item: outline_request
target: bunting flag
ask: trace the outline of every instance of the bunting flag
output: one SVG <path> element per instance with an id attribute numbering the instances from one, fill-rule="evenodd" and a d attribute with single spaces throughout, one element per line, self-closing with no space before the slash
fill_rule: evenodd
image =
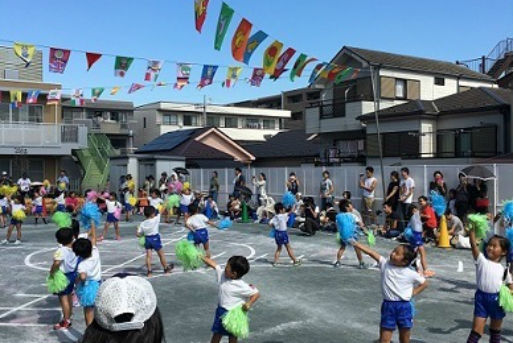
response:
<path id="1" fill-rule="evenodd" d="M 40 95 L 40 90 L 30 90 L 29 92 L 28 90 L 26 101 L 27 104 L 36 104 L 38 99 L 39 93 Z"/>
<path id="2" fill-rule="evenodd" d="M 16 42 L 15 42 L 13 46 L 13 49 L 16 56 L 17 56 L 25 62 L 25 67 L 29 66 L 32 60 L 33 56 L 35 52 L 35 46 L 31 44 L 27 44 Z"/>
<path id="3" fill-rule="evenodd" d="M 279 78 L 279 77 L 284 71 L 285 67 L 294 54 L 295 54 L 296 50 L 292 48 L 291 48 L 286 49 L 278 59 L 275 69 L 272 76 L 275 80 Z"/>
<path id="4" fill-rule="evenodd" d="M 260 86 L 265 75 L 264 70 L 261 68 L 254 68 L 252 74 L 251 78 L 249 81 L 251 86 L 253 86 L 260 87 Z"/>
<path id="5" fill-rule="evenodd" d="M 205 21 L 206 17 L 209 0 L 195 0 L 194 3 L 195 20 L 195 24 L 196 30 L 200 33 L 201 33 L 202 27 Z"/>
<path id="6" fill-rule="evenodd" d="M 249 21 L 243 18 L 233 36 L 231 45 L 232 51 L 232 55 L 235 60 L 242 62 L 250 33 L 252 25 Z"/>
<path id="7" fill-rule="evenodd" d="M 22 106 L 22 91 L 20 90 L 11 90 L 9 91 L 10 95 L 10 104 L 12 108 L 21 108 Z"/>
<path id="8" fill-rule="evenodd" d="M 202 70 L 201 79 L 197 87 L 198 88 L 200 89 L 211 84 L 212 84 L 214 76 L 219 66 L 215 65 L 204 65 Z"/>
<path id="9" fill-rule="evenodd" d="M 358 76 L 359 72 L 360 74 L 360 69 L 354 69 L 354 71 L 351 77 L 349 78 L 354 79 Z"/>
<path id="10" fill-rule="evenodd" d="M 154 83 L 153 84 L 151 90 L 152 91 L 157 87 L 163 87 L 168 85 L 168 83 L 164 82 L 160 82 L 162 81 Z"/>
<path id="11" fill-rule="evenodd" d="M 216 50 L 220 50 L 225 36 L 234 13 L 234 10 L 223 1 L 218 21 L 215 38 L 214 47 Z"/>
<path id="12" fill-rule="evenodd" d="M 247 65 L 253 53 L 257 48 L 268 36 L 266 33 L 260 30 L 251 36 L 248 40 L 245 49 L 244 53 L 243 62 Z"/>
<path id="13" fill-rule="evenodd" d="M 264 53 L 263 58 L 263 66 L 264 72 L 270 75 L 273 75 L 275 68 L 276 63 L 277 65 L 278 58 L 284 44 L 276 40 L 274 42 L 267 47 Z"/>
<path id="14" fill-rule="evenodd" d="M 47 105 L 56 105 L 60 103 L 61 97 L 61 90 L 59 89 L 53 89 L 55 90 L 50 90 L 47 96 Z"/>
<path id="15" fill-rule="evenodd" d="M 71 51 L 66 49 L 50 48 L 49 53 L 49 71 L 56 73 L 63 73 L 65 69 L 71 53 Z"/>
<path id="16" fill-rule="evenodd" d="M 328 72 L 327 78 L 328 80 L 333 81 L 339 72 L 340 72 L 346 68 L 344 66 L 340 66 L 336 65 Z"/>
<path id="17" fill-rule="evenodd" d="M 147 69 L 144 80 L 147 81 L 152 82 L 156 82 L 163 64 L 163 61 L 155 60 L 149 60 L 148 62 Z"/>
<path id="18" fill-rule="evenodd" d="M 227 70 L 226 81 L 225 79 L 224 85 L 225 87 L 230 88 L 232 84 L 234 87 L 242 71 L 242 67 L 228 67 Z"/>
<path id="19" fill-rule="evenodd" d="M 293 81 L 295 77 L 300 77 L 306 65 L 309 63 L 318 60 L 315 58 L 311 58 L 307 59 L 307 55 L 302 53 L 297 59 L 295 62 L 290 74 L 290 80 Z"/>
<path id="20" fill-rule="evenodd" d="M 349 75 L 353 72 L 353 68 L 351 67 L 349 67 L 340 72 L 335 76 L 334 83 L 336 85 L 344 81 L 347 77 Z"/>
<path id="21" fill-rule="evenodd" d="M 177 81 L 174 86 L 174 88 L 180 90 L 189 83 L 189 79 L 191 70 L 191 64 L 179 63 L 177 65 Z"/>
<path id="22" fill-rule="evenodd" d="M 85 104 L 85 100 L 83 96 L 83 90 L 81 89 L 74 89 L 72 93 L 71 100 L 72 107 L 73 106 L 84 106 Z"/>
<path id="23" fill-rule="evenodd" d="M 101 95 L 104 91 L 104 88 L 102 87 L 96 87 L 91 89 L 91 100 L 92 102 L 96 102 Z"/>
<path id="24" fill-rule="evenodd" d="M 314 82 L 314 81 L 319 75 L 321 71 L 328 63 L 326 62 L 321 62 L 323 63 L 318 63 L 311 73 L 308 83 L 310 84 Z"/>
<path id="25" fill-rule="evenodd" d="M 330 72 L 332 72 L 336 65 L 329 63 L 325 66 L 326 67 L 322 69 L 319 74 L 319 77 L 327 79 Z"/>
<path id="26" fill-rule="evenodd" d="M 117 93 L 120 89 L 120 87 L 119 86 L 115 86 L 114 88 L 113 86 L 110 92 L 110 95 L 116 95 Z"/>
<path id="27" fill-rule="evenodd" d="M 101 58 L 102 54 L 96 53 L 86 52 L 87 66 L 87 70 L 88 72 L 93 65 L 95 63 Z"/>
<path id="28" fill-rule="evenodd" d="M 138 83 L 132 83 L 132 85 L 131 85 L 129 90 L 128 93 L 129 94 L 136 92 L 136 91 L 141 89 L 145 87 L 146 86 Z"/>
<path id="29" fill-rule="evenodd" d="M 115 76 L 122 77 L 124 77 L 126 73 L 130 67 L 134 59 L 131 57 L 116 56 L 115 63 Z"/>

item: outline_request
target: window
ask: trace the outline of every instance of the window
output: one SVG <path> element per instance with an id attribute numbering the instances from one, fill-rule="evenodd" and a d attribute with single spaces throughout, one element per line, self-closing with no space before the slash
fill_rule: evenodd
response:
<path id="1" fill-rule="evenodd" d="M 5 103 L 0 103 L 0 121 L 7 122 L 10 120 L 9 115 L 9 104 Z"/>
<path id="2" fill-rule="evenodd" d="M 42 106 L 29 106 L 28 108 L 29 112 L 28 115 L 29 113 L 28 121 L 31 122 L 41 123 L 42 121 Z"/>
<path id="3" fill-rule="evenodd" d="M 459 129 L 442 131 L 438 131 L 437 144 L 437 152 L 439 157 L 487 157 L 497 155 L 497 127 L 493 126 L 489 127 L 480 127 Z"/>
<path id="4" fill-rule="evenodd" d="M 307 93 L 306 98 L 307 96 L 307 100 L 318 100 L 320 97 L 320 92 L 309 92 L 311 93 Z"/>
<path id="5" fill-rule="evenodd" d="M 225 128 L 238 128 L 238 118 L 234 117 L 225 117 Z"/>
<path id="6" fill-rule="evenodd" d="M 245 121 L 245 127 L 251 129 L 259 129 L 260 127 L 259 123 L 259 119 L 250 118 L 246 118 Z"/>
<path id="7" fill-rule="evenodd" d="M 207 118 L 207 126 L 210 127 L 219 127 L 220 125 L 220 117 L 218 116 L 214 116 L 208 115 Z"/>
<path id="8" fill-rule="evenodd" d="M 143 120 L 143 128 L 146 128 L 147 126 L 146 117 L 144 117 Z"/>
<path id="9" fill-rule="evenodd" d="M 380 90 L 381 98 L 394 98 L 395 96 L 395 79 L 390 77 L 381 77 L 380 80 Z"/>
<path id="10" fill-rule="evenodd" d="M 296 95 L 292 95 L 287 97 L 287 102 L 290 103 L 298 103 L 302 101 L 303 99 L 303 94 L 298 94 Z"/>
<path id="11" fill-rule="evenodd" d="M 186 126 L 197 126 L 198 124 L 198 116 L 196 115 L 188 115 L 184 114 L 183 117 L 183 125 Z"/>
<path id="12" fill-rule="evenodd" d="M 108 118 L 111 122 L 112 121 L 118 122 L 120 117 L 119 114 L 119 113 L 120 112 L 112 111 L 108 113 Z"/>
<path id="13" fill-rule="evenodd" d="M 435 85 L 444 86 L 445 84 L 445 79 L 441 77 L 435 77 L 434 79 L 434 83 Z"/>
<path id="14" fill-rule="evenodd" d="M 406 98 L 406 80 L 400 79 L 396 79 L 395 82 L 395 97 L 398 98 L 402 99 Z"/>
<path id="15" fill-rule="evenodd" d="M 175 114 L 163 114 L 162 117 L 162 125 L 176 125 L 178 124 L 177 115 Z"/>
<path id="16" fill-rule="evenodd" d="M 419 134 L 416 132 L 395 132 L 393 133 L 386 133 L 381 135 L 382 148 L 384 157 L 418 156 L 419 152 Z M 367 156 L 379 156 L 378 141 L 376 134 L 369 134 L 367 137 Z"/>
<path id="17" fill-rule="evenodd" d="M 263 122 L 263 129 L 275 129 L 275 120 L 271 119 L 264 119 Z"/>
<path id="18" fill-rule="evenodd" d="M 291 120 L 295 121 L 299 120 L 303 120 L 303 112 L 301 111 L 297 112 L 293 112 L 291 115 Z"/>

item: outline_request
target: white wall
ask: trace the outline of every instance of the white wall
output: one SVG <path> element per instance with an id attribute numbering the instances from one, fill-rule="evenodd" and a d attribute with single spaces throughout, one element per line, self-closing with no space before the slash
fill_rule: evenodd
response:
<path id="1" fill-rule="evenodd" d="M 134 117 L 135 119 L 133 123 L 129 123 L 129 127 L 133 130 L 134 137 L 134 147 L 139 148 L 159 136 L 160 134 L 159 126 L 157 124 L 160 120 L 160 118 L 157 118 L 157 111 L 153 109 L 139 109 L 134 112 Z M 144 128 L 144 118 L 146 118 L 146 128 Z"/>

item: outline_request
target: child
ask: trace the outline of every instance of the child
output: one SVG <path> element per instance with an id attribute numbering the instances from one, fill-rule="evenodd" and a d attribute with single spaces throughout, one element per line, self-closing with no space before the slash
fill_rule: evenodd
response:
<path id="1" fill-rule="evenodd" d="M 170 273 L 173 268 L 173 264 L 168 265 L 163 251 L 159 232 L 160 214 L 151 205 L 144 208 L 144 215 L 146 219 L 139 225 L 136 234 L 139 237 L 145 236 L 146 261 L 147 269 L 147 276 L 152 277 L 152 250 L 156 251 L 159 257 L 160 261 L 165 273 Z"/>
<path id="2" fill-rule="evenodd" d="M 158 211 L 164 202 L 162 198 L 160 198 L 160 193 L 158 189 L 152 189 L 151 191 L 151 195 L 148 199 L 150 207 L 151 206 Z"/>
<path id="3" fill-rule="evenodd" d="M 144 208 L 147 206 L 149 206 L 148 195 L 148 194 L 143 188 L 139 188 L 138 191 L 138 202 L 139 214 L 142 215 L 143 213 Z"/>
<path id="4" fill-rule="evenodd" d="M 46 219 L 43 215 L 43 198 L 39 192 L 35 190 L 33 198 L 33 206 L 35 206 L 34 216 L 35 218 L 35 223 L 37 226 L 38 222 L 38 219 L 41 218 L 45 224 L 47 224 Z M 12 211 L 11 214 L 13 213 Z"/>
<path id="5" fill-rule="evenodd" d="M 115 192 L 111 192 L 108 199 L 102 199 L 105 201 L 107 209 L 107 216 L 106 221 L 104 227 L 103 233 L 99 238 L 98 236 L 98 241 L 102 241 L 107 235 L 108 229 L 112 223 L 115 229 L 116 240 L 121 240 L 119 225 L 119 220 L 115 214 L 116 212 L 121 213 L 122 205 L 117 201 L 117 197 Z"/>
<path id="6" fill-rule="evenodd" d="M 218 217 L 219 210 L 215 201 L 214 200 L 212 195 L 208 195 L 207 198 L 204 203 L 204 210 L 203 212 L 205 216 L 209 219 L 217 219 Z"/>
<path id="7" fill-rule="evenodd" d="M 65 195 L 64 191 L 58 190 L 57 190 L 55 194 L 56 196 L 54 199 L 55 204 L 56 202 L 57 208 L 56 206 L 56 211 L 65 212 L 66 210 L 65 203 L 66 203 L 65 199 Z"/>
<path id="8" fill-rule="evenodd" d="M 487 242 L 486 249 L 487 258 L 483 253 L 479 251 L 476 240 L 475 232 L 472 228 L 469 234 L 473 258 L 475 259 L 477 278 L 477 290 L 475 294 L 475 302 L 473 326 L 467 341 L 469 343 L 475 343 L 479 341 L 483 333 L 488 318 L 490 317 L 490 342 L 495 343 L 499 343 L 501 339 L 501 330 L 503 318 L 505 317 L 505 312 L 500 306 L 498 300 L 499 293 L 506 271 L 500 262 L 503 257 L 507 255 L 509 243 L 507 239 L 503 237 L 495 235 Z M 512 294 L 512 281 L 511 276 L 507 283 Z"/>
<path id="9" fill-rule="evenodd" d="M 75 254 L 81 261 L 78 266 L 77 270 L 78 274 L 76 284 L 77 282 L 77 293 L 81 306 L 83 307 L 86 327 L 92 323 L 94 318 L 94 301 L 91 303 L 89 298 L 94 298 L 98 290 L 101 280 L 101 262 L 98 248 L 96 246 L 96 229 L 94 221 L 91 221 L 91 228 L 89 233 L 90 239 L 83 238 L 79 238 L 73 243 L 72 248 Z M 84 293 L 89 296 L 84 297 Z"/>
<path id="10" fill-rule="evenodd" d="M 130 191 L 128 187 L 127 187 L 125 188 L 124 188 L 125 208 L 125 216 L 126 222 L 129 222 L 133 209 L 133 208 L 129 201 L 130 201 L 130 198 L 133 197 L 133 193 Z"/>
<path id="11" fill-rule="evenodd" d="M 281 251 L 284 244 L 287 252 L 293 263 L 296 266 L 301 264 L 301 261 L 296 259 L 293 252 L 291 245 L 290 247 L 289 238 L 287 232 L 287 224 L 289 217 L 282 203 L 277 202 L 274 207 L 276 215 L 275 215 L 268 224 L 275 229 L 275 240 L 277 248 L 275 252 L 273 266 L 277 266 Z"/>
<path id="12" fill-rule="evenodd" d="M 68 194 L 68 197 L 65 198 L 65 203 L 67 211 L 73 215 L 74 213 L 75 215 L 78 209 L 78 200 L 76 197 L 76 193 L 72 191 L 71 190 Z"/>
<path id="13" fill-rule="evenodd" d="M 419 251 L 421 265 L 423 270 L 423 275 L 426 277 L 431 277 L 435 275 L 433 271 L 428 269 L 426 258 L 426 252 L 424 248 L 422 235 L 423 231 L 423 226 L 419 212 L 419 211 L 415 204 L 411 204 L 409 210 L 411 217 L 408 225 L 412 230 L 413 236 L 411 242 L 409 242 L 418 253 Z"/>
<path id="14" fill-rule="evenodd" d="M 22 222 L 11 217 L 11 221 L 7 231 L 6 239 L 2 240 L 1 244 L 8 244 L 14 227 L 16 227 L 17 235 L 16 240 L 13 244 L 17 245 L 21 244 L 22 232 L 21 230 Z M 13 201 L 11 201 L 11 215 L 20 210 L 24 211 L 27 209 L 23 203 L 23 197 L 20 195 L 15 195 Z"/>
<path id="15" fill-rule="evenodd" d="M 72 245 L 74 238 L 74 231 L 70 228 L 60 228 L 55 235 L 57 241 L 61 246 L 54 252 L 53 263 L 50 270 L 50 275 L 52 275 L 59 269 L 65 274 L 69 282 L 68 286 L 64 290 L 57 294 L 59 298 L 63 316 L 61 321 L 54 325 L 54 330 L 66 329 L 71 327 L 71 322 L 72 306 L 73 302 L 72 298 L 72 294 L 77 276 L 77 270 L 79 261 L 72 249 Z"/>
<path id="16" fill-rule="evenodd" d="M 349 200 L 342 200 L 339 204 L 340 213 L 336 217 L 336 224 L 339 225 L 340 220 L 348 225 L 359 226 L 363 231 L 367 232 L 362 222 L 353 212 L 353 206 Z M 340 238 L 340 247 L 337 253 L 337 259 L 335 263 L 334 262 L 334 267 L 340 267 L 341 265 L 340 261 L 345 251 L 347 244 Z M 359 248 L 354 245 L 354 250 L 356 254 L 357 258 L 359 262 L 359 269 L 366 269 L 367 267 L 363 260 L 362 254 Z M 341 220 L 340 217 L 347 217 L 348 220 Z M 338 227 L 338 230 L 340 231 L 343 229 Z"/>
<path id="17" fill-rule="evenodd" d="M 429 205 L 427 197 L 423 196 L 418 197 L 418 201 L 421 207 L 420 216 L 422 220 L 426 239 L 429 240 L 435 240 L 435 231 L 438 229 L 437 218 L 433 208 Z"/>
<path id="18" fill-rule="evenodd" d="M 406 343 L 410 341 L 410 331 L 413 325 L 413 310 L 410 301 L 412 297 L 422 292 L 429 285 L 425 278 L 409 267 L 416 257 L 416 253 L 411 246 L 402 244 L 396 247 L 391 253 L 388 260 L 375 251 L 357 242 L 353 242 L 354 247 L 362 251 L 378 262 L 381 272 L 383 300 L 381 308 L 380 337 L 380 342 L 385 343 L 391 342 L 393 332 L 398 325 L 399 331 L 399 342 Z"/>
<path id="19" fill-rule="evenodd" d="M 6 226 L 6 218 L 8 211 L 8 200 L 6 196 L 4 195 L 0 195 L 0 206 L 1 210 L 0 217 L 0 222 L 1 228 L 5 228 Z"/>
<path id="20" fill-rule="evenodd" d="M 224 270 L 212 259 L 204 257 L 203 259 L 205 263 L 216 271 L 216 277 L 219 288 L 218 295 L 218 306 L 216 310 L 212 329 L 213 335 L 211 339 L 211 343 L 220 343 L 222 336 L 229 336 L 229 343 L 237 343 L 237 338 L 226 331 L 222 324 L 222 317 L 225 313 L 241 304 L 244 311 L 248 311 L 260 296 L 258 290 L 253 286 L 248 284 L 241 279 L 244 275 L 248 273 L 250 268 L 249 264 L 246 258 L 242 256 L 232 256 L 229 259 Z"/>
<path id="21" fill-rule="evenodd" d="M 192 214 L 187 220 L 185 225 L 192 233 L 195 245 L 203 244 L 204 249 L 207 257 L 210 258 L 209 241 L 209 236 L 207 228 L 207 224 L 213 226 L 217 225 L 211 221 L 204 215 L 198 212 L 198 207 L 191 205 L 188 211 Z"/>
<path id="22" fill-rule="evenodd" d="M 189 217 L 189 210 L 188 208 L 191 203 L 193 200 L 193 195 L 190 190 L 189 188 L 182 190 L 180 200 L 180 206 L 177 215 L 176 224 L 177 222 L 178 225 L 181 214 L 185 215 L 184 216 L 184 222 L 188 222 L 187 221 Z"/>

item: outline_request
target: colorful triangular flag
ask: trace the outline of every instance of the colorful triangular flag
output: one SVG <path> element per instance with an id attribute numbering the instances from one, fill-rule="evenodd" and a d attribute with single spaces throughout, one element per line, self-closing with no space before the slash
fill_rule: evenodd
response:
<path id="1" fill-rule="evenodd" d="M 235 86 L 235 84 L 237 81 L 242 71 L 242 67 L 228 67 L 227 70 L 226 81 L 225 79 L 224 85 L 225 87 L 230 88 L 231 86 Z"/>
<path id="2" fill-rule="evenodd" d="M 87 66 L 87 70 L 88 72 L 93 65 L 95 63 L 101 58 L 102 54 L 89 52 L 86 52 Z"/>
<path id="3" fill-rule="evenodd" d="M 12 108 L 21 108 L 22 106 L 22 91 L 20 90 L 11 90 L 9 91 L 10 95 L 10 104 Z"/>
<path id="4" fill-rule="evenodd" d="M 174 88 L 180 90 L 186 85 L 189 83 L 189 79 L 191 71 L 191 64 L 179 63 L 177 65 L 177 81 L 174 86 Z"/>
<path id="5" fill-rule="evenodd" d="M 92 102 L 96 102 L 101 95 L 103 93 L 104 89 L 103 87 L 96 87 L 91 89 L 91 100 Z"/>
<path id="6" fill-rule="evenodd" d="M 27 44 L 23 43 L 15 42 L 13 46 L 13 49 L 16 56 L 17 56 L 25 62 L 25 67 L 29 66 L 32 60 L 33 56 L 35 52 L 35 46 L 31 44 Z"/>
<path id="7" fill-rule="evenodd" d="M 235 60 L 239 61 L 243 61 L 245 50 L 248 40 L 252 26 L 250 22 L 244 18 L 243 18 L 233 36 L 231 46 L 232 50 L 232 54 Z"/>
<path id="8" fill-rule="evenodd" d="M 74 106 L 84 106 L 85 102 L 85 100 L 83 96 L 83 90 L 81 89 L 74 89 L 71 98 L 71 105 Z"/>
<path id="9" fill-rule="evenodd" d="M 219 66 L 215 65 L 204 65 L 202 70 L 201 79 L 198 85 L 197 86 L 199 89 L 209 85 L 212 84 L 214 76 Z"/>
<path id="10" fill-rule="evenodd" d="M 63 73 L 65 69 L 71 53 L 71 51 L 66 49 L 54 48 L 49 48 L 49 71 L 56 73 Z"/>
<path id="11" fill-rule="evenodd" d="M 156 81 L 158 77 L 163 64 L 163 61 L 155 60 L 149 60 L 148 62 L 144 80 L 150 82 L 154 82 Z"/>
<path id="12" fill-rule="evenodd" d="M 220 50 L 225 36 L 234 13 L 234 10 L 223 1 L 218 21 L 215 38 L 214 47 L 216 50 Z"/>
<path id="13" fill-rule="evenodd" d="M 38 90 L 30 90 L 29 92 L 28 90 L 26 101 L 27 104 L 36 104 L 38 100 L 38 95 L 39 97 L 40 91 Z"/>
<path id="14" fill-rule="evenodd" d="M 128 94 L 130 94 L 137 91 L 137 90 L 141 89 L 145 87 L 146 86 L 138 83 L 132 83 L 132 84 L 128 92 Z"/>
<path id="15" fill-rule="evenodd" d="M 200 33 L 201 33 L 202 27 L 205 21 L 207 13 L 207 9 L 209 1 L 210 0 L 195 0 L 194 2 L 195 20 L 195 24 L 196 30 Z"/>
<path id="16" fill-rule="evenodd" d="M 116 95 L 116 94 L 120 89 L 120 87 L 118 86 L 116 86 L 112 88 L 110 92 L 110 95 Z"/>
<path id="17" fill-rule="evenodd" d="M 122 77 L 124 77 L 126 73 L 130 67 L 134 59 L 134 58 L 130 57 L 116 56 L 115 63 L 115 76 Z"/>
<path id="18" fill-rule="evenodd" d="M 55 90 L 50 90 L 47 96 L 47 105 L 56 105 L 60 103 L 61 97 L 61 90 L 59 89 L 53 89 Z"/>

